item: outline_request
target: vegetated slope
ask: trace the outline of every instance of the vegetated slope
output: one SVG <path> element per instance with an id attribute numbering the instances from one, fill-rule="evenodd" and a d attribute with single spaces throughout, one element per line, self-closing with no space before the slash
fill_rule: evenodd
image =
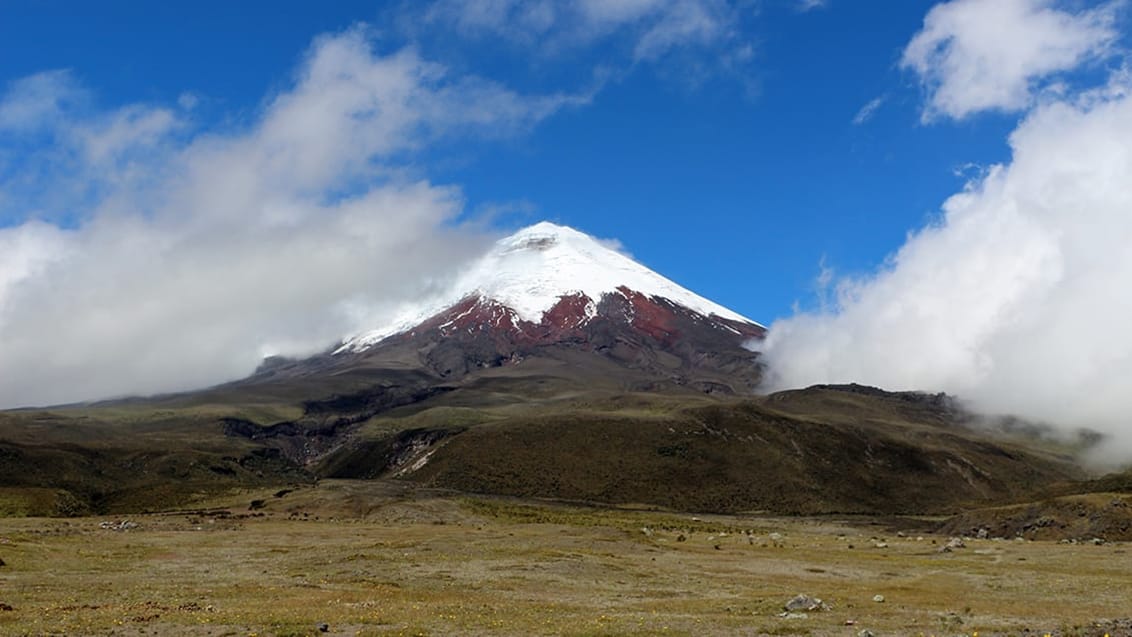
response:
<path id="1" fill-rule="evenodd" d="M 190 410 L 115 409 L 78 408 L 0 413 L 0 515 L 62 515 L 159 510 L 175 507 L 195 497 L 238 487 L 309 482 L 313 477 L 274 449 L 224 436 L 213 415 Z"/>
<path id="2" fill-rule="evenodd" d="M 1030 497 L 1038 486 L 1079 476 L 1070 458 L 1052 456 L 970 430 L 928 400 L 919 404 L 900 394 L 861 394 L 834 388 L 814 388 L 805 392 L 813 401 L 839 403 L 835 412 L 790 413 L 775 406 L 796 407 L 797 395 L 773 395 L 762 400 L 723 400 L 697 406 L 649 410 L 641 396 L 627 409 L 586 410 L 563 404 L 471 425 L 418 427 L 355 443 L 327 459 L 320 470 L 328 477 L 370 477 L 395 475 L 430 485 L 477 492 L 622 504 L 647 504 L 683 510 L 729 512 L 759 510 L 781 513 L 946 513 L 982 504 L 1016 501 Z"/>
<path id="3" fill-rule="evenodd" d="M 1045 498 L 1030 502 L 1000 507 L 982 508 L 964 512 L 946 521 L 941 527 L 940 532 L 956 535 L 1014 538 L 1021 537 L 1031 540 L 1079 540 L 1132 541 L 1132 496 L 1127 493 L 1094 493 L 1092 494 Z"/>
<path id="4" fill-rule="evenodd" d="M 950 534 L 975 536 L 981 532 L 993 537 L 1021 537 L 1034 540 L 1083 540 L 1132 541 L 1132 470 L 1125 470 L 1090 479 L 1049 485 L 1040 491 L 1033 500 L 1007 506 L 980 508 L 966 511 L 950 519 L 941 527 L 941 531 Z"/>
<path id="5" fill-rule="evenodd" d="M 963 427 L 963 418 L 938 397 L 825 387 L 743 400 L 672 385 L 664 392 L 626 391 L 617 384 L 613 365 L 605 375 L 582 374 L 562 361 L 541 361 L 539 374 L 519 374 L 515 368 L 490 369 L 439 389 L 371 386 L 364 392 L 305 402 L 287 421 L 269 419 L 292 408 L 264 403 L 241 407 L 181 397 L 150 403 L 0 414 L 0 511 L 8 500 L 10 513 L 120 512 L 176 508 L 197 495 L 243 486 L 284 486 L 318 477 L 410 480 L 422 484 L 479 493 L 656 506 L 689 511 L 808 513 L 950 513 L 971 507 L 1025 501 L 1045 486 L 1079 477 L 1072 460 Z"/>

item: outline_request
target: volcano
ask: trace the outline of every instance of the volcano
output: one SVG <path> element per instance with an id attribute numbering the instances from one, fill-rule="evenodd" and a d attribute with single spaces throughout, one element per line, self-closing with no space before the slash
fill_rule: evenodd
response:
<path id="1" fill-rule="evenodd" d="M 610 246 L 571 228 L 544 222 L 528 227 L 497 242 L 491 251 L 477 261 L 442 295 L 402 308 L 399 318 L 390 325 L 349 338 L 341 350 L 362 351 L 393 335 L 437 328 L 447 336 L 462 331 L 492 330 L 510 333 L 525 343 L 547 343 L 576 337 L 588 324 L 605 320 L 624 323 L 663 342 L 671 342 L 677 335 L 681 316 L 706 324 L 709 328 L 730 332 L 747 339 L 763 337 L 764 326 L 704 298 L 655 273 Z"/>
<path id="2" fill-rule="evenodd" d="M 0 487 L 24 489 L 42 514 L 158 510 L 181 506 L 201 494 L 245 488 L 279 488 L 277 495 L 319 479 L 401 481 L 459 492 L 714 512 L 939 514 L 1033 498 L 1041 487 L 1079 476 L 1071 458 L 1027 442 L 999 439 L 974 426 L 961 406 L 942 394 L 894 393 L 857 386 L 830 386 L 758 396 L 764 327 L 653 272 L 609 244 L 566 227 L 541 222 L 502 239 L 444 286 L 401 308 L 392 319 L 342 339 L 317 356 L 296 360 L 269 359 L 249 378 L 198 391 L 36 411 L 0 412 Z"/>
<path id="3" fill-rule="evenodd" d="M 391 322 L 346 338 L 327 354 L 304 361 L 267 361 L 253 381 L 363 367 L 390 366 L 402 371 L 411 368 L 440 379 L 459 379 L 479 370 L 503 367 L 531 366 L 532 359 L 552 359 L 572 366 L 576 375 L 610 373 L 610 366 L 624 368 L 622 376 L 629 388 L 652 389 L 660 385 L 681 385 L 707 392 L 748 393 L 759 381 L 757 345 L 767 332 L 764 326 L 688 290 L 645 267 L 608 244 L 573 229 L 543 221 L 500 240 L 487 253 L 469 265 L 444 291 L 402 306 Z"/>

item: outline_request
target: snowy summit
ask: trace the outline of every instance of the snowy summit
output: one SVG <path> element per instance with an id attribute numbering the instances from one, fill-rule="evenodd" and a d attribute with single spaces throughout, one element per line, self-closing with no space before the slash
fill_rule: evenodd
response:
<path id="1" fill-rule="evenodd" d="M 588 299 L 584 312 L 589 319 L 596 315 L 598 302 L 607 294 L 625 294 L 627 290 L 655 299 L 664 299 L 706 317 L 715 317 L 762 328 L 760 324 L 694 293 L 638 263 L 606 244 L 574 229 L 547 222 L 542 222 L 523 229 L 496 242 L 490 251 L 472 263 L 447 291 L 426 301 L 403 307 L 392 324 L 348 338 L 338 351 L 360 351 L 386 338 L 409 330 L 469 298 L 477 298 L 509 308 L 520 321 L 536 324 L 565 297 L 581 295 Z"/>

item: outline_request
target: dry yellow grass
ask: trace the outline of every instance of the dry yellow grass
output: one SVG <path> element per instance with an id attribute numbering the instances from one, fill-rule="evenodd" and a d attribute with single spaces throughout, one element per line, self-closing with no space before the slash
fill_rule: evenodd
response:
<path id="1" fill-rule="evenodd" d="M 197 513 L 132 517 L 137 527 L 122 531 L 101 527 L 109 518 L 49 519 L 0 519 L 0 590 L 0 634 L 315 635 L 321 622 L 331 635 L 653 635 L 855 635 L 864 628 L 881 635 L 1015 634 L 1025 627 L 1048 632 L 1131 614 L 1132 558 L 1123 544 L 1092 545 L 976 540 L 949 554 L 937 550 L 946 539 L 912 532 L 901 538 L 890 528 L 863 520 L 704 516 L 527 504 L 502 500 L 474 500 L 375 483 L 328 483 L 275 498 L 270 494 L 241 494 L 221 503 L 237 514 Z M 779 617 L 784 602 L 799 592 L 829 601 L 833 609 L 793 620 Z M 255 517 L 245 517 L 250 499 L 266 500 Z"/>

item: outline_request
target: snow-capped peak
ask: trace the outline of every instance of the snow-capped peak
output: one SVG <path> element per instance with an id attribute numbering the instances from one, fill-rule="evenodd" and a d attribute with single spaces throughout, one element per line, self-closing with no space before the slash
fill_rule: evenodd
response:
<path id="1" fill-rule="evenodd" d="M 424 302 L 404 307 L 390 325 L 349 338 L 339 351 L 363 349 L 388 337 L 411 329 L 431 317 L 468 297 L 477 295 L 511 308 L 520 320 L 537 323 L 563 296 L 581 293 L 596 303 L 607 293 L 618 293 L 623 288 L 652 297 L 662 297 L 700 314 L 758 326 L 759 324 L 690 291 L 641 265 L 609 245 L 571 228 L 541 221 L 496 242 L 490 251 L 472 263 L 446 292 Z"/>

